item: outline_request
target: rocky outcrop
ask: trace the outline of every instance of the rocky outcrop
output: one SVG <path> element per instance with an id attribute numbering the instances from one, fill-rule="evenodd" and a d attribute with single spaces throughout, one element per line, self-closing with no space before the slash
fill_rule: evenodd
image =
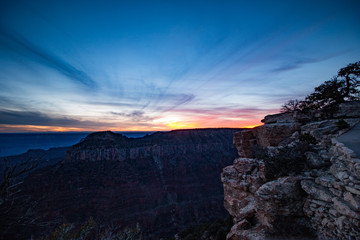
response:
<path id="1" fill-rule="evenodd" d="M 242 131 L 234 134 L 234 144 L 238 151 L 239 157 L 253 157 L 254 146 L 263 147 L 268 147 L 288 144 L 292 140 L 291 138 L 292 134 L 300 130 L 300 123 L 296 122 L 296 121 L 293 117 L 291 122 L 290 117 L 286 114 L 287 118 L 286 122 L 275 122 L 270 124 L 266 124 L 262 126 L 255 128 Z M 280 118 L 278 115 L 276 119 Z"/>
<path id="2" fill-rule="evenodd" d="M 308 221 L 306 221 L 303 209 L 305 194 L 301 187 L 301 183 L 302 177 L 291 177 L 291 176 L 279 178 L 273 181 L 267 181 L 266 176 L 266 168 L 263 162 L 252 159 L 243 158 L 234 160 L 234 165 L 224 168 L 222 175 L 222 179 L 224 186 L 224 206 L 233 217 L 235 224 L 228 235 L 227 239 L 235 240 L 242 239 L 264 239 L 270 236 L 286 235 L 286 231 L 292 228 L 298 229 L 298 232 L 291 230 L 294 235 L 299 235 L 300 230 L 303 237 L 309 237 L 313 234 Z M 241 170 L 241 167 L 246 166 L 248 170 L 251 162 L 252 170 L 248 171 Z"/>
<path id="3" fill-rule="evenodd" d="M 265 117 L 263 126 L 234 133 L 234 143 L 240 157 L 235 159 L 232 165 L 224 168 L 221 176 L 224 189 L 224 206 L 233 217 L 234 225 L 227 236 L 227 240 L 261 239 L 357 239 L 360 235 L 359 229 L 360 211 L 360 160 L 352 151 L 336 140 L 337 136 L 347 131 L 360 122 L 360 102 L 341 103 L 333 112 L 325 111 L 312 112 L 304 114 L 299 112 L 271 115 Z M 288 162 L 299 164 L 298 168 L 287 166 Z M 343 129 L 341 121 L 346 121 L 347 128 Z"/>
<path id="4" fill-rule="evenodd" d="M 241 129 L 199 129 L 197 130 L 180 130 L 168 132 L 161 132 L 140 138 L 134 139 L 110 132 L 101 132 L 92 134 L 79 143 L 69 148 L 65 158 L 62 162 L 36 171 L 28 177 L 23 190 L 23 194 L 37 202 L 32 213 L 38 224 L 16 229 L 24 237 L 31 233 L 35 236 L 50 232 L 54 228 L 65 222 L 81 226 L 91 215 L 101 227 L 114 226 L 122 228 L 139 224 L 144 234 L 144 239 L 160 239 L 160 237 L 168 237 L 192 225 L 206 222 L 226 216 L 226 211 L 223 206 L 223 190 L 220 178 L 220 174 L 223 168 L 231 163 L 236 154 L 236 150 L 232 143 L 232 135 Z"/>

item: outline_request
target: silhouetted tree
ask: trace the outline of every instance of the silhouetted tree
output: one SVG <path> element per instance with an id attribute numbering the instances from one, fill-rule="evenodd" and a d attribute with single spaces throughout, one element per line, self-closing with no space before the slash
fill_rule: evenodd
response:
<path id="1" fill-rule="evenodd" d="M 330 109 L 337 104 L 347 101 L 360 100 L 359 92 L 360 80 L 360 61 L 358 62 L 352 63 L 345 67 L 339 70 L 338 75 L 330 80 L 326 81 L 314 89 L 314 92 L 309 95 L 302 101 L 296 100 L 291 100 L 283 105 L 281 109 L 282 112 L 307 111 L 312 109 L 316 110 L 326 108 Z"/>
<path id="2" fill-rule="evenodd" d="M 345 101 L 346 96 L 345 89 L 345 81 L 343 80 L 338 80 L 335 76 L 333 79 L 325 82 L 319 86 L 315 88 L 314 92 L 306 97 L 304 102 L 305 106 L 304 105 L 305 108 L 316 109 L 321 109 L 325 107 L 331 106 L 337 103 L 341 103 Z"/>
<path id="3" fill-rule="evenodd" d="M 360 61 L 354 63 L 352 63 L 345 67 L 340 69 L 338 73 L 338 77 L 343 78 L 344 78 L 345 82 L 345 97 L 349 99 L 349 100 L 353 100 L 354 97 L 359 99 L 359 90 L 357 90 L 357 87 L 360 86 Z"/>
<path id="4" fill-rule="evenodd" d="M 301 101 L 300 101 L 297 99 L 293 100 L 290 100 L 282 106 L 281 111 L 282 112 L 291 112 L 299 110 L 301 110 L 300 107 Z"/>

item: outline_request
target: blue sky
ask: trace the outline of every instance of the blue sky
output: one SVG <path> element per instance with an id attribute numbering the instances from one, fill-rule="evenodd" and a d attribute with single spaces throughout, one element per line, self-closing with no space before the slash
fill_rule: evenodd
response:
<path id="1" fill-rule="evenodd" d="M 258 125 L 265 114 L 276 113 L 288 99 L 301 98 L 310 93 L 314 87 L 334 76 L 341 67 L 360 60 L 360 1 L 169 1 L 91 1 L 13 0 L 0 2 L 0 132 L 110 130 L 165 130 L 179 128 L 210 127 L 238 127 Z"/>

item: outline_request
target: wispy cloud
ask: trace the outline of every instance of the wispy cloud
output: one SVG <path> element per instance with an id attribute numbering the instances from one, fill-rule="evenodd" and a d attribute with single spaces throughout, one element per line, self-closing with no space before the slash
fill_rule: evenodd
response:
<path id="1" fill-rule="evenodd" d="M 320 62 L 328 60 L 342 55 L 345 54 L 351 50 L 347 49 L 346 50 L 335 52 L 328 55 L 323 56 L 315 58 L 302 58 L 296 57 L 298 58 L 292 57 L 294 58 L 287 57 L 283 64 L 280 64 L 280 66 L 272 69 L 271 72 L 281 72 L 288 71 L 303 67 L 306 64 L 311 64 Z"/>
<path id="2" fill-rule="evenodd" d="M 95 87 L 96 85 L 95 81 L 86 73 L 64 60 L 50 52 L 47 51 L 34 44 L 24 37 L 17 33 L 3 27 L 0 27 L 0 42 L 6 49 L 14 52 L 24 57 L 28 60 L 35 62 L 52 69 L 56 71 L 74 81 L 90 87 Z"/>
<path id="3" fill-rule="evenodd" d="M 162 113 L 168 112 L 173 110 L 174 109 L 186 104 L 189 103 L 195 99 L 195 95 L 193 94 L 162 94 L 164 95 L 160 95 L 159 101 L 156 101 L 154 106 L 153 107 L 156 111 L 160 111 Z"/>
<path id="4" fill-rule="evenodd" d="M 258 117 L 262 117 L 266 114 L 277 111 L 277 109 L 269 109 L 251 108 L 247 108 L 227 107 L 217 107 L 213 108 L 201 108 L 195 109 L 185 108 L 175 109 L 171 111 L 174 113 L 189 114 L 193 115 L 197 115 L 210 116 L 214 118 L 229 117 L 244 118 L 253 119 Z"/>
<path id="5" fill-rule="evenodd" d="M 110 112 L 110 114 L 123 117 L 128 120 L 130 119 L 131 120 L 137 122 L 149 121 L 153 120 L 153 118 L 145 115 L 145 112 L 141 111 L 133 111 L 130 113 L 112 112 Z"/>

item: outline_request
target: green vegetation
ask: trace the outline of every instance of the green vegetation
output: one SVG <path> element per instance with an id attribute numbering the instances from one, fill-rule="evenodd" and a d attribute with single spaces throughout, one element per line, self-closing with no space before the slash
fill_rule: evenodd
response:
<path id="1" fill-rule="evenodd" d="M 314 89 L 314 92 L 309 95 L 302 101 L 298 100 L 291 100 L 284 104 L 281 109 L 282 112 L 287 112 L 300 111 L 305 112 L 311 110 L 316 110 L 335 107 L 335 105 L 343 102 L 348 101 L 360 100 L 360 93 L 359 89 L 360 83 L 360 61 L 358 62 L 352 63 L 345 67 L 340 69 L 337 76 L 325 82 L 319 86 Z"/>

